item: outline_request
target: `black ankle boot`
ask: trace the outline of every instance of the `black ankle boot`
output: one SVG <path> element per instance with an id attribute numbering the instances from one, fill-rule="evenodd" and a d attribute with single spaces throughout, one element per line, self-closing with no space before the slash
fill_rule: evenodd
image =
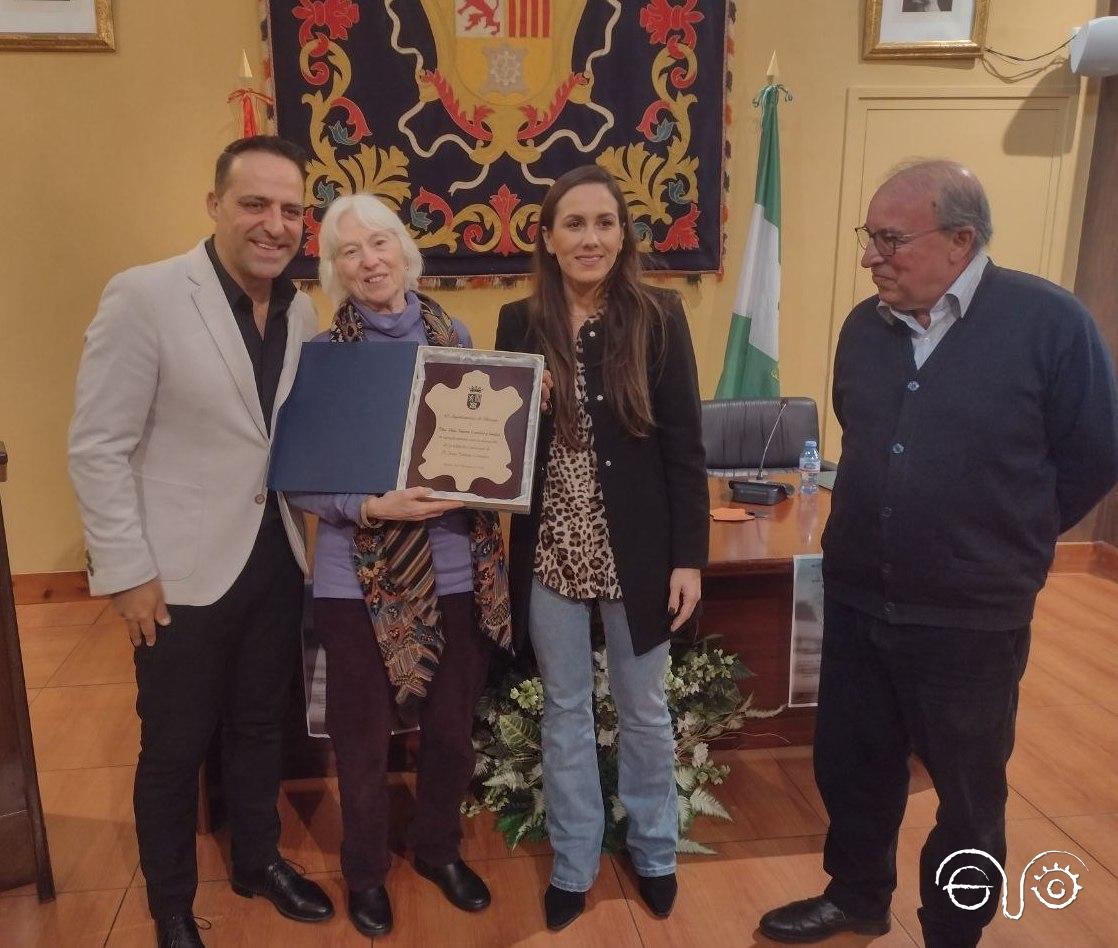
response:
<path id="1" fill-rule="evenodd" d="M 548 885 L 544 895 L 544 904 L 547 927 L 553 931 L 557 931 L 567 926 L 581 915 L 584 911 L 586 898 L 585 893 L 567 891 Z"/>
<path id="2" fill-rule="evenodd" d="M 653 914 L 659 918 L 665 918 L 669 916 L 672 910 L 677 893 L 677 880 L 674 872 L 669 874 L 651 877 L 640 876 L 638 882 L 638 890 L 642 899 Z"/>

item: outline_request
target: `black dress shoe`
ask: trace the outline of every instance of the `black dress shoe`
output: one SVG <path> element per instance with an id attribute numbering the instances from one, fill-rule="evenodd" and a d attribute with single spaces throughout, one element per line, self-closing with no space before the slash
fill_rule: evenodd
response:
<path id="1" fill-rule="evenodd" d="M 393 919 L 391 907 L 387 892 L 384 886 L 360 890 L 350 890 L 348 900 L 348 912 L 350 919 L 357 930 L 368 937 L 383 936 L 391 932 L 393 925 Z"/>
<path id="2" fill-rule="evenodd" d="M 546 922 L 548 928 L 553 931 L 558 931 L 564 928 L 580 916 L 584 912 L 586 898 L 585 893 L 567 891 L 548 885 L 544 895 L 544 902 Z"/>
<path id="3" fill-rule="evenodd" d="M 490 904 L 491 894 L 483 881 L 462 859 L 440 866 L 431 866 L 417 858 L 414 864 L 417 872 L 437 885 L 452 904 L 465 911 L 475 912 L 483 910 Z"/>
<path id="4" fill-rule="evenodd" d="M 678 888 L 675 873 L 651 877 L 639 877 L 638 890 L 643 900 L 650 910 L 656 917 L 665 918 L 669 916 L 674 905 Z"/>
<path id="5" fill-rule="evenodd" d="M 156 925 L 158 948 L 204 948 L 195 919 L 189 914 L 172 914 L 155 919 Z"/>
<path id="6" fill-rule="evenodd" d="M 268 899 L 282 915 L 297 921 L 310 922 L 323 921 L 333 916 L 334 910 L 330 899 L 317 883 L 301 875 L 286 861 L 281 858 L 260 872 L 246 876 L 234 876 L 231 883 L 233 892 L 248 899 L 258 895 Z"/>
<path id="7" fill-rule="evenodd" d="M 855 916 L 846 913 L 823 895 L 811 899 L 796 901 L 766 913 L 760 921 L 759 930 L 767 937 L 776 941 L 790 943 L 809 943 L 819 941 L 838 933 L 848 931 L 866 935 L 885 935 L 890 929 L 890 916 L 888 912 L 878 917 Z"/>

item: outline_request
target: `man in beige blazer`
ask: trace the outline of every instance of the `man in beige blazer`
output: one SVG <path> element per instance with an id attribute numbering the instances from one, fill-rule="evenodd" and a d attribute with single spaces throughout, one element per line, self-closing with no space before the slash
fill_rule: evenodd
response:
<path id="1" fill-rule="evenodd" d="M 302 521 L 265 482 L 276 414 L 291 388 L 302 345 L 317 327 L 313 305 L 283 274 L 302 240 L 304 158 L 299 149 L 278 137 L 256 136 L 233 143 L 217 159 L 214 190 L 206 199 L 215 234 L 184 255 L 126 271 L 110 280 L 86 335 L 69 444 L 70 472 L 83 513 L 91 592 L 111 595 L 134 644 L 142 738 L 134 797 L 141 862 L 160 944 L 202 945 L 191 911 L 198 880 L 194 836 L 198 772 L 217 725 L 222 724 L 223 775 L 231 829 L 234 891 L 243 896 L 263 895 L 288 917 L 313 922 L 334 914 L 326 894 L 279 857 L 276 800 L 280 780 L 281 720 L 297 656 L 305 557 Z"/>

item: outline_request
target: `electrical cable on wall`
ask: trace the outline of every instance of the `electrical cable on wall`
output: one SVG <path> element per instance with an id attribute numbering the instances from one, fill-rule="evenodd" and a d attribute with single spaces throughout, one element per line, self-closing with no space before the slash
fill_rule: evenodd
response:
<path id="1" fill-rule="evenodd" d="M 1118 16 L 1105 16 L 1095 18 L 1073 30 L 1068 40 L 1048 52 L 1029 57 L 1024 57 L 986 47 L 982 53 L 983 65 L 989 73 L 1007 82 L 1016 82 L 1045 72 L 1057 65 L 1067 64 L 1073 75 L 1083 77 L 1102 77 L 1118 75 Z M 1018 72 L 1009 75 L 1001 71 L 1003 62 L 1023 68 Z M 997 62 L 989 57 L 997 57 Z"/>
<path id="2" fill-rule="evenodd" d="M 1067 63 L 1067 57 L 1058 55 L 1066 49 L 1071 42 L 1070 38 L 1058 46 L 1044 53 L 1029 57 L 1024 57 L 996 50 L 990 47 L 984 47 L 982 57 L 983 65 L 990 74 L 1006 82 L 1018 82 L 1043 73 L 1053 67 Z M 1009 63 L 1020 64 L 1027 67 L 1016 73 L 1010 74 L 1001 71 L 1002 64 L 990 59 L 991 55 Z"/>

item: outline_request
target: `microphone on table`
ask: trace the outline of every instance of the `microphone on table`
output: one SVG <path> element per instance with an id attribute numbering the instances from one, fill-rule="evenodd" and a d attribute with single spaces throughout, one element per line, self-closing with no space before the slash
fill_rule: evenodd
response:
<path id="1" fill-rule="evenodd" d="M 768 450 L 779 426 L 782 417 L 788 406 L 788 398 L 781 398 L 778 412 L 770 430 L 764 445 L 757 472 L 751 479 L 755 481 L 762 482 L 766 481 L 766 477 L 764 468 Z"/>
<path id="2" fill-rule="evenodd" d="M 769 482 L 766 477 L 764 466 L 768 451 L 788 404 L 788 398 L 781 398 L 779 408 L 764 445 L 757 472 L 747 480 L 731 480 L 729 484 L 733 501 L 771 506 L 784 500 L 794 492 L 792 485 L 780 482 Z"/>

